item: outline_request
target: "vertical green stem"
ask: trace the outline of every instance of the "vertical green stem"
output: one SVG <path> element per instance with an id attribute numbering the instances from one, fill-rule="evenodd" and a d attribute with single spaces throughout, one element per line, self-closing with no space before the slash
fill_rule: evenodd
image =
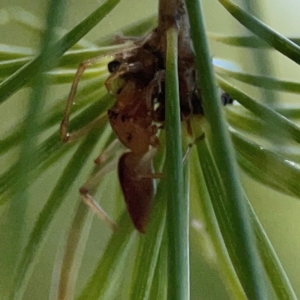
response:
<path id="1" fill-rule="evenodd" d="M 76 266 L 81 262 L 82 256 L 86 243 L 86 237 L 84 242 L 83 240 L 82 242 L 84 229 L 85 226 L 90 231 L 91 221 L 86 222 L 87 217 L 88 209 L 87 205 L 82 201 L 78 204 L 74 218 L 69 231 L 66 243 L 65 248 L 64 254 L 62 262 L 60 266 L 60 276 L 58 284 L 56 300 L 64 300 L 74 298 L 75 290 L 75 284 L 77 279 L 79 267 L 80 266 Z"/>
<path id="2" fill-rule="evenodd" d="M 166 74 L 166 148 L 166 174 L 167 176 L 166 181 L 168 189 L 167 227 L 168 235 L 168 299 L 177 300 L 189 300 L 189 271 L 188 230 L 188 205 L 184 198 L 184 183 L 182 159 L 181 128 L 179 98 L 178 65 L 177 67 L 178 53 L 178 29 L 171 27 L 166 31 L 167 41 Z"/>
<path id="3" fill-rule="evenodd" d="M 50 63 L 57 60 L 70 48 L 75 44 L 107 15 L 121 0 L 107 0 L 81 22 L 56 42 L 51 44 L 47 51 L 47 52 L 51 54 L 47 60 L 47 63 L 43 63 L 43 58 L 41 54 L 22 67 L 12 75 L 0 83 L 0 104 L 6 100 L 10 96 L 32 80 L 32 78 L 37 77 L 36 71 L 42 63 L 42 70 L 46 71 L 55 66 Z M 56 18 L 60 14 L 56 13 Z M 50 5 L 51 8 L 55 6 Z M 64 1 L 60 2 L 64 4 Z"/>
<path id="4" fill-rule="evenodd" d="M 191 35 L 195 51 L 196 70 L 199 76 L 199 85 L 201 89 L 205 114 L 210 126 L 211 138 L 211 145 L 212 153 L 222 181 L 222 188 L 224 188 L 224 196 L 223 207 L 220 207 L 226 217 L 226 222 L 219 225 L 231 259 L 247 296 L 250 299 L 266 299 L 266 293 L 262 278 L 262 266 L 257 251 L 253 232 L 250 222 L 243 190 L 238 175 L 236 162 L 230 137 L 225 122 L 216 88 L 216 83 L 211 62 L 201 9 L 200 0 L 186 0 L 186 3 L 191 26 Z"/>
<path id="5" fill-rule="evenodd" d="M 18 161 L 18 166 L 16 188 L 17 193 L 12 199 L 10 206 L 10 222 L 12 222 L 12 226 L 9 226 L 11 234 L 12 241 L 7 243 L 10 255 L 12 261 L 18 261 L 25 225 L 25 215 L 29 198 L 28 185 L 29 187 L 29 174 L 33 168 L 33 163 L 36 158 L 38 140 L 38 136 L 37 132 L 40 125 L 39 115 L 40 111 L 43 107 L 45 100 L 47 88 L 47 83 L 43 71 L 46 64 L 56 66 L 56 61 L 51 59 L 51 47 L 56 36 L 55 28 L 60 27 L 63 19 L 64 5 L 64 1 L 58 0 L 51 0 L 48 4 L 48 11 L 47 15 L 46 28 L 43 34 L 40 47 L 40 53 L 41 61 L 39 66 L 33 71 L 36 75 L 35 79 L 32 84 L 32 93 L 29 100 L 26 117 L 22 130 L 25 137 L 20 147 L 20 153 Z M 13 274 L 12 270 L 8 269 L 6 274 Z M 18 218 L 14 220 L 15 216 Z"/>

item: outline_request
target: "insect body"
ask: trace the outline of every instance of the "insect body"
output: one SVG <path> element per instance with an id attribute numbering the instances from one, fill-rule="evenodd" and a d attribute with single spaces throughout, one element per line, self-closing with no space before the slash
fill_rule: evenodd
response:
<path id="1" fill-rule="evenodd" d="M 152 199 L 154 195 L 154 178 L 158 177 L 158 174 L 153 174 L 152 167 L 152 159 L 159 144 L 157 135 L 158 125 L 163 126 L 165 119 L 165 34 L 155 29 L 150 35 L 136 41 L 137 46 L 134 50 L 116 55 L 115 59 L 107 65 L 111 74 L 105 83 L 109 92 L 115 95 L 116 101 L 114 105 L 108 112 L 109 120 L 112 128 L 121 142 L 131 151 L 124 154 L 120 157 L 118 169 L 120 183 L 127 206 L 128 211 L 135 226 L 140 232 L 144 232 L 150 214 Z M 182 121 L 188 121 L 191 115 L 203 112 L 196 87 L 196 78 L 193 53 L 190 48 L 190 41 L 185 41 L 180 47 L 178 64 L 181 117 Z M 181 40 L 185 40 L 182 35 Z"/>
<path id="2" fill-rule="evenodd" d="M 147 223 L 151 208 L 151 203 L 154 193 L 154 181 L 152 177 L 152 158 L 159 144 L 158 136 L 156 136 L 157 130 L 157 126 L 153 124 L 150 111 L 146 101 L 147 89 L 138 87 L 136 83 L 132 81 L 127 81 L 118 93 L 115 104 L 108 112 L 109 120 L 112 128 L 120 140 L 130 151 L 122 155 L 119 160 L 118 169 L 119 179 L 127 206 L 128 211 L 135 226 L 140 232 L 144 232 Z"/>
<path id="3" fill-rule="evenodd" d="M 119 179 L 129 214 L 136 229 L 144 233 L 150 215 L 152 200 L 155 193 L 154 179 L 162 176 L 153 172 L 152 161 L 159 145 L 159 140 L 157 136 L 158 127 L 164 127 L 165 115 L 165 91 L 166 31 L 175 22 L 169 22 L 175 15 L 176 23 L 179 27 L 178 58 L 178 69 L 181 119 L 188 122 L 191 115 L 203 113 L 200 98 L 200 93 L 196 85 L 196 74 L 194 66 L 194 58 L 189 37 L 189 29 L 183 3 L 178 0 L 177 12 L 164 19 L 160 6 L 160 19 L 158 27 L 145 37 L 132 39 L 135 46 L 128 50 L 116 54 L 113 61 L 108 64 L 110 75 L 105 83 L 107 90 L 115 96 L 115 103 L 108 111 L 109 122 L 118 139 L 129 150 L 119 158 L 118 169 Z M 82 63 L 78 69 L 69 97 L 63 120 L 61 124 L 61 136 L 64 141 L 73 140 L 68 132 L 69 117 L 73 100 L 80 77 L 86 67 L 97 61 L 95 58 Z M 89 192 L 89 181 L 80 189 L 81 195 L 86 203 L 90 206 L 113 227 L 115 227 L 106 214 L 98 206 Z M 88 129 L 83 129 L 83 133 L 87 133 Z"/>

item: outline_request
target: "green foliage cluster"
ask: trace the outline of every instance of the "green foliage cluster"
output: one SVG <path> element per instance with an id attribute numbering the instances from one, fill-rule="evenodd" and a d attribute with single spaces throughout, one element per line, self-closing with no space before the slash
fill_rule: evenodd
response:
<path id="1" fill-rule="evenodd" d="M 206 137 L 197 140 L 185 164 L 181 164 L 183 150 L 190 141 L 181 127 L 178 99 L 177 48 L 177 31 L 172 29 L 167 32 L 166 131 L 161 133 L 161 144 L 166 144 L 167 151 L 161 150 L 156 157 L 155 166 L 167 175 L 159 181 L 150 224 L 145 235 L 140 237 L 134 230 L 125 211 L 117 211 L 119 230 L 111 234 L 92 272 L 77 286 L 81 273 L 80 265 L 83 260 L 91 221 L 86 207 L 79 200 L 68 233 L 63 230 L 65 243 L 57 253 L 49 295 L 54 299 L 115 299 L 121 295 L 125 299 L 190 299 L 190 244 L 198 245 L 202 256 L 218 271 L 231 299 L 297 299 L 287 276 L 245 193 L 239 177 L 238 166 L 256 180 L 284 194 L 300 198 L 299 176 L 300 128 L 294 123 L 300 116 L 299 106 L 268 102 L 262 103 L 239 88 L 232 82 L 241 82 L 258 88 L 299 94 L 300 83 L 282 80 L 269 76 L 251 74 L 223 65 L 212 65 L 207 40 L 237 47 L 271 49 L 279 52 L 298 64 L 300 59 L 299 39 L 287 39 L 229 0 L 218 0 L 232 16 L 253 33 L 253 35 L 237 37 L 210 35 L 206 34 L 199 0 L 185 0 L 191 25 L 191 35 L 195 52 L 197 73 L 206 75 L 199 78 L 206 118 L 192 120 L 195 133 Z M 17 257 L 12 283 L 8 285 L 7 299 L 23 299 L 51 227 L 68 197 L 70 189 L 89 159 L 94 148 L 104 149 L 114 137 L 107 125 L 106 112 L 114 99 L 105 92 L 104 82 L 107 77 L 107 55 L 126 49 L 128 44 L 111 46 L 115 35 L 108 36 L 93 44 L 81 39 L 119 4 L 120 0 L 108 0 L 70 31 L 64 34 L 53 29 L 61 26 L 64 8 L 63 1 L 51 0 L 49 6 L 47 28 L 43 34 L 40 54 L 36 55 L 33 49 L 0 44 L 0 103 L 4 103 L 21 88 L 30 87 L 32 92 L 24 118 L 0 140 L 0 153 L 4 155 L 15 149 L 20 149 L 17 161 L 0 175 L 0 205 L 8 207 L 24 207 L 32 200 L 27 188 L 53 165 L 67 156 L 67 161 L 60 174 L 29 235 L 24 242 L 16 237 Z M 61 143 L 57 130 L 65 103 L 65 95 L 44 110 L 43 96 L 50 84 L 71 83 L 79 62 L 103 54 L 103 61 L 87 69 L 82 78 L 85 84 L 80 86 L 72 113 L 71 130 L 76 131 L 100 116 L 102 121 L 79 142 L 65 145 Z M 124 35 L 139 37 L 155 27 L 156 16 L 133 23 L 122 30 Z M 219 99 L 217 84 L 239 104 L 222 108 Z M 107 190 L 104 180 L 99 182 L 99 192 Z M 119 207 L 122 197 L 118 195 L 111 199 Z M 130 275 L 127 281 L 123 276 L 125 271 Z M 21 22 L 18 14 L 14 21 Z"/>

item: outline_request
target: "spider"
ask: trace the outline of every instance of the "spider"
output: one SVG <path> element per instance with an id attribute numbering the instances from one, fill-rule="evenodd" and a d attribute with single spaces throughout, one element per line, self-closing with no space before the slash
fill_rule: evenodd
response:
<path id="1" fill-rule="evenodd" d="M 126 50 L 115 54 L 113 60 L 107 64 L 110 74 L 105 83 L 106 88 L 115 98 L 115 103 L 108 111 L 108 116 L 111 127 L 119 140 L 129 151 L 122 154 L 118 163 L 118 172 L 119 180 L 129 214 L 134 226 L 139 232 L 144 233 L 149 219 L 155 188 L 154 179 L 161 178 L 162 174 L 153 172 L 152 162 L 160 143 L 157 134 L 159 129 L 164 127 L 165 115 L 165 92 L 166 30 L 171 26 L 179 27 L 178 44 L 178 70 L 181 120 L 187 123 L 189 129 L 189 121 L 191 116 L 197 114 L 203 114 L 200 91 L 196 84 L 196 76 L 194 56 L 189 35 L 189 26 L 183 3 L 176 8 L 175 18 L 172 14 L 168 19 L 162 12 L 163 7 L 161 5 L 158 27 L 149 34 L 140 38 L 118 38 L 119 41 L 131 41 L 134 45 Z M 69 120 L 71 108 L 79 80 L 86 67 L 92 65 L 102 57 L 96 57 L 81 63 L 79 67 L 70 92 L 60 130 L 61 137 L 64 142 L 69 142 L 73 140 L 72 135 L 68 131 Z M 115 230 L 115 224 L 95 201 L 90 193 L 90 182 L 96 179 L 92 178 L 85 183 L 80 189 L 80 193 L 84 201 L 103 219 Z M 84 134 L 89 131 L 90 127 L 82 129 L 81 133 Z"/>

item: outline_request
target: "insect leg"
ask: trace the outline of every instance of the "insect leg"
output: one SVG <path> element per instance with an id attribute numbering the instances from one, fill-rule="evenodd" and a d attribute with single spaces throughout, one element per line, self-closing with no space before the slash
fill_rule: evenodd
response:
<path id="1" fill-rule="evenodd" d="M 92 194 L 100 179 L 108 173 L 116 168 L 118 161 L 117 159 L 124 150 L 124 148 L 118 139 L 114 139 L 108 146 L 95 160 L 96 166 L 93 173 L 79 190 L 81 196 L 83 200 L 98 216 L 114 230 L 116 230 L 117 226 L 111 219 L 108 215 L 96 201 L 92 195 Z"/>
<path id="2" fill-rule="evenodd" d="M 114 231 L 117 229 L 117 226 L 115 222 L 111 220 L 111 219 L 108 215 L 103 209 L 96 201 L 91 194 L 89 194 L 88 190 L 85 189 L 85 187 L 81 187 L 79 191 L 80 191 L 80 194 L 83 200 L 93 211 L 99 217 Z"/>
<path id="3" fill-rule="evenodd" d="M 203 132 L 203 134 L 196 138 L 193 142 L 189 144 L 186 150 L 182 160 L 183 164 L 185 164 L 187 160 L 188 156 L 189 157 L 192 147 L 198 142 L 204 139 L 205 138 L 205 134 Z"/>
<path id="4" fill-rule="evenodd" d="M 120 43 L 135 42 L 133 43 L 139 47 L 141 46 L 150 40 L 152 36 L 152 33 L 151 33 L 144 36 L 130 36 L 116 35 L 115 40 L 115 42 L 119 44 Z"/>
<path id="5" fill-rule="evenodd" d="M 111 159 L 111 155 L 107 152 L 114 152 L 114 156 L 116 153 L 114 148 L 120 145 L 120 143 L 116 143 L 115 139 L 101 155 L 97 157 L 97 161 L 95 169 L 93 173 L 79 190 L 81 196 L 83 200 L 93 211 L 98 216 L 110 227 L 114 230 L 116 230 L 117 226 L 103 209 L 96 201 L 92 195 L 92 194 L 96 187 L 101 177 L 105 176 L 108 173 L 116 168 L 118 161 L 115 156 L 115 159 Z"/>
<path id="6" fill-rule="evenodd" d="M 73 132 L 69 132 L 67 133 L 68 137 L 66 140 L 62 140 L 66 143 L 73 142 L 79 139 L 84 136 L 88 133 L 93 129 L 103 126 L 107 120 L 107 116 L 108 115 L 104 114 L 98 117 L 83 127 Z"/>
<path id="7" fill-rule="evenodd" d="M 120 149 L 123 153 L 124 152 L 124 148 L 123 146 L 117 138 L 115 138 L 108 146 L 98 157 L 94 159 L 95 164 L 98 165 L 99 165 L 111 159 L 119 156 L 119 153 Z"/>
<path id="8" fill-rule="evenodd" d="M 70 114 L 71 114 L 71 110 L 73 103 L 77 90 L 78 85 L 81 77 L 88 66 L 91 66 L 103 59 L 104 55 L 102 55 L 85 61 L 80 64 L 78 68 L 74 79 L 72 85 L 67 101 L 66 106 L 63 117 L 60 127 L 60 134 L 62 141 L 66 142 L 70 139 L 70 135 L 68 131 Z"/>

